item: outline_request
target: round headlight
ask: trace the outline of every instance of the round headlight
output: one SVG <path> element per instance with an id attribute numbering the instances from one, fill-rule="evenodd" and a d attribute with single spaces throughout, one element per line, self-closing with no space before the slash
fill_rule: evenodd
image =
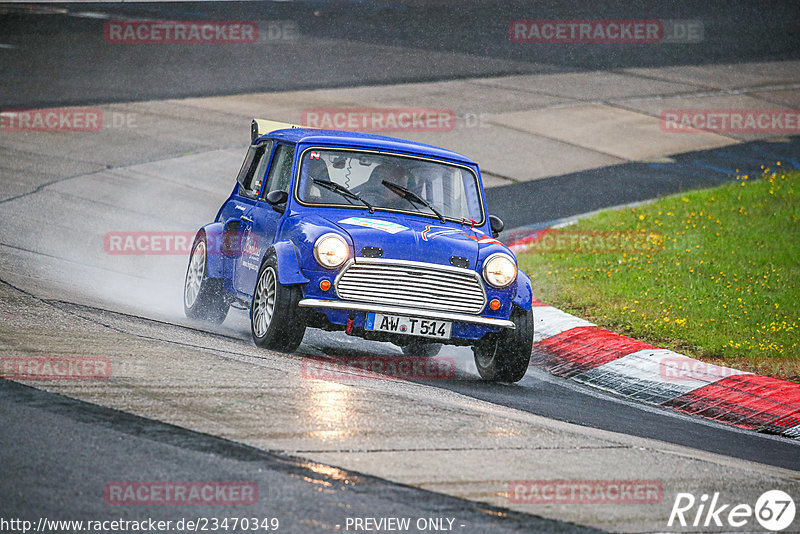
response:
<path id="1" fill-rule="evenodd" d="M 485 280 L 494 287 L 499 288 L 507 287 L 516 279 L 517 271 L 516 265 L 512 258 L 505 254 L 497 253 L 490 256 L 484 263 L 483 272 Z"/>
<path id="2" fill-rule="evenodd" d="M 329 233 L 319 237 L 315 243 L 314 248 L 314 256 L 318 263 L 324 267 L 333 269 L 339 267 L 346 261 L 349 256 L 349 249 L 347 244 L 343 238 L 337 234 Z"/>

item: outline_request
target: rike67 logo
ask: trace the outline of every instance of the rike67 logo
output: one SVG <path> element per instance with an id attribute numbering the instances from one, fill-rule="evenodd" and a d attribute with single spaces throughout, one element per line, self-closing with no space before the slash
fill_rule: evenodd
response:
<path id="1" fill-rule="evenodd" d="M 729 527 L 745 529 L 751 531 L 758 527 L 752 522 L 753 517 L 762 528 L 772 532 L 778 532 L 787 529 L 794 521 L 796 510 L 792 497 L 782 490 L 769 490 L 762 494 L 753 506 L 743 503 L 734 505 L 720 501 L 720 495 L 717 491 L 711 496 L 704 494 L 698 499 L 692 493 L 678 493 L 675 500 L 667 525 L 685 527 Z"/>

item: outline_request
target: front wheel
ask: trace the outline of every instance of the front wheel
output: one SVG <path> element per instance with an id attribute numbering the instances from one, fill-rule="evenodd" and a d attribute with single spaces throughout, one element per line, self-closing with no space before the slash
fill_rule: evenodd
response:
<path id="1" fill-rule="evenodd" d="M 207 246 L 205 233 L 201 232 L 196 237 L 193 245 L 184 285 L 184 311 L 188 318 L 201 320 L 220 325 L 225 319 L 229 309 L 229 305 L 224 296 L 221 279 L 207 277 Z"/>
<path id="2" fill-rule="evenodd" d="M 277 259 L 274 254 L 270 254 L 263 263 L 259 272 L 252 300 L 250 312 L 251 332 L 255 344 L 263 348 L 281 351 L 291 352 L 297 349 L 301 342 L 305 333 L 306 323 L 303 311 L 298 305 L 302 295 L 298 286 L 289 286 L 281 285 L 278 281 Z"/>
<path id="3" fill-rule="evenodd" d="M 487 381 L 518 382 L 526 373 L 530 361 L 533 339 L 533 315 L 532 310 L 526 311 L 515 306 L 510 319 L 515 323 L 516 328 L 512 330 L 505 330 L 497 334 L 488 336 L 473 347 L 475 362 L 480 376 Z"/>

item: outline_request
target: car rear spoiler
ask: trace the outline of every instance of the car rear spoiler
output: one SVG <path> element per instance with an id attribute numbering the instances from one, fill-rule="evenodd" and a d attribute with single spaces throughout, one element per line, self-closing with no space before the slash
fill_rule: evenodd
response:
<path id="1" fill-rule="evenodd" d="M 302 128 L 304 126 L 287 123 L 263 119 L 253 119 L 251 125 L 251 143 L 260 136 L 280 129 Z"/>

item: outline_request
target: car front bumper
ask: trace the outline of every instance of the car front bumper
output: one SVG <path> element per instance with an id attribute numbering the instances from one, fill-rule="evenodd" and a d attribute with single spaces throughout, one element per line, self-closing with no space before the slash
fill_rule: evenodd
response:
<path id="1" fill-rule="evenodd" d="M 511 320 L 442 311 L 436 311 L 407 307 L 336 300 L 330 300 L 310 298 L 304 298 L 297 304 L 301 307 L 318 308 L 370 312 L 417 317 L 427 319 L 434 319 L 488 326 L 514 329 L 515 325 Z"/>

